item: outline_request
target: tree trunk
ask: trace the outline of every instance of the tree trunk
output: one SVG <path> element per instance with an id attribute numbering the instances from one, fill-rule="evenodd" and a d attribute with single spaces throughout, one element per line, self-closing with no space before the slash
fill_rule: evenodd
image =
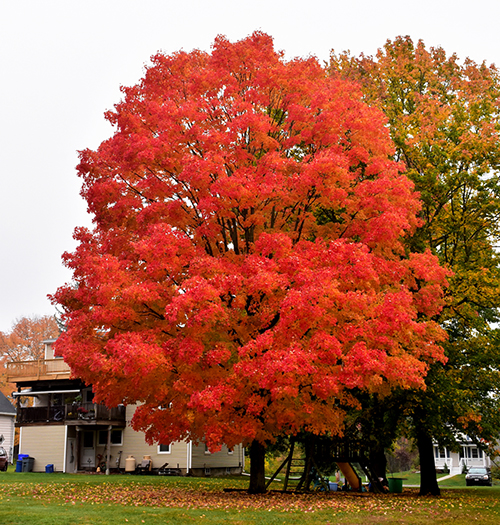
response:
<path id="1" fill-rule="evenodd" d="M 266 492 L 265 483 L 265 454 L 266 446 L 254 440 L 250 447 L 250 484 L 248 492 L 251 494 L 257 494 Z"/>
<path id="2" fill-rule="evenodd" d="M 372 468 L 373 474 L 381 481 L 382 485 L 388 486 L 387 475 L 387 461 L 383 447 L 377 447 L 371 449 L 369 453 L 369 461 Z"/>
<path id="3" fill-rule="evenodd" d="M 417 444 L 419 452 L 420 464 L 420 474 L 421 478 L 420 485 L 420 495 L 429 495 L 440 496 L 440 489 L 438 485 L 434 459 L 434 449 L 432 439 L 426 429 L 419 425 L 417 427 Z"/>
<path id="4" fill-rule="evenodd" d="M 376 481 L 379 481 L 372 488 L 373 492 L 388 492 L 387 465 L 387 461 L 384 449 L 382 446 L 375 446 L 369 452 L 369 462 L 372 475 L 376 477 Z"/>

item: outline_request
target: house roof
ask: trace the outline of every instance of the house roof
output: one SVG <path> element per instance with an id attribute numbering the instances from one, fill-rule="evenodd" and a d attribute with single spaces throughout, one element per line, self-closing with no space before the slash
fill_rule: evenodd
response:
<path id="1" fill-rule="evenodd" d="M 14 415 L 16 414 L 16 410 L 5 395 L 4 394 L 0 392 L 0 414 L 10 414 Z"/>

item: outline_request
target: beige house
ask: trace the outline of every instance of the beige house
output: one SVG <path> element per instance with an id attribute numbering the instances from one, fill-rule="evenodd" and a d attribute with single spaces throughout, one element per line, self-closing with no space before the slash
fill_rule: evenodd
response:
<path id="1" fill-rule="evenodd" d="M 161 473 L 202 476 L 210 476 L 241 473 L 244 465 L 244 451 L 242 445 L 229 450 L 224 445 L 221 451 L 211 454 L 203 444 L 197 444 L 187 441 L 151 446 L 145 442 L 144 434 L 133 430 L 130 423 L 135 407 L 131 406 L 120 406 L 110 409 L 94 403 L 92 389 L 77 379 L 70 379 L 70 370 L 63 360 L 54 356 L 52 345 L 55 340 L 46 340 L 45 345 L 45 359 L 39 361 L 8 363 L 8 381 L 16 383 L 18 388 L 14 395 L 17 399 L 17 425 L 20 430 L 19 452 L 33 458 L 33 471 L 42 472 L 52 468 L 56 471 L 69 473 L 101 470 L 133 472 L 140 466 L 143 472 L 151 470 Z"/>

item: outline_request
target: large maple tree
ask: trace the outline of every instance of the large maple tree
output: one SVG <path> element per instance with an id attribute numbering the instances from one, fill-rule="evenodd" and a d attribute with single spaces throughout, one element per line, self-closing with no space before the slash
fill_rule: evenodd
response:
<path id="1" fill-rule="evenodd" d="M 500 384 L 500 347 L 496 325 L 500 303 L 500 266 L 496 247 L 499 239 L 500 198 L 499 185 L 500 150 L 500 87 L 497 68 L 468 60 L 460 61 L 456 55 L 449 55 L 441 48 L 427 48 L 422 41 L 415 43 L 408 37 L 398 37 L 381 48 L 375 57 L 353 57 L 346 53 L 331 56 L 330 71 L 334 77 L 356 80 L 362 88 L 366 100 L 382 109 L 387 117 L 396 150 L 395 158 L 405 163 L 408 174 L 422 198 L 421 224 L 414 234 L 406 239 L 411 250 L 431 249 L 452 272 L 446 295 L 446 306 L 437 319 L 450 336 L 444 344 L 447 360 L 446 365 L 433 366 L 426 378 L 427 389 L 404 393 L 391 402 L 401 417 L 413 419 L 413 430 L 419 444 L 422 476 L 421 493 L 439 494 L 433 457 L 433 441 L 443 446 L 457 447 L 457 440 L 465 433 L 482 446 L 486 441 L 494 445 L 498 439 Z"/>
<path id="2" fill-rule="evenodd" d="M 59 288 L 53 300 L 63 306 L 66 329 L 56 344 L 75 373 L 93 386 L 98 398 L 109 404 L 140 402 L 132 423 L 152 441 L 203 440 L 214 450 L 222 443 L 252 445 L 251 491 L 262 491 L 264 446 L 280 435 L 300 432 L 342 434 L 345 408 L 357 403 L 354 390 L 386 394 L 393 388 L 421 388 L 429 365 L 444 357 L 439 343 L 444 332 L 430 319 L 440 311 L 446 274 L 430 252 L 407 253 L 401 237 L 416 229 L 419 201 L 399 164 L 390 159 L 393 149 L 382 111 L 368 107 L 354 83 L 329 78 L 314 58 L 286 61 L 268 36 L 258 32 L 234 44 L 218 36 L 210 53 L 198 51 L 155 55 L 141 82 L 123 90 L 124 98 L 107 116 L 117 131 L 95 151 L 83 150 L 78 170 L 83 180 L 82 193 L 94 218 L 94 229 L 76 229 L 77 249 L 63 258 L 73 271 L 74 283 Z"/>

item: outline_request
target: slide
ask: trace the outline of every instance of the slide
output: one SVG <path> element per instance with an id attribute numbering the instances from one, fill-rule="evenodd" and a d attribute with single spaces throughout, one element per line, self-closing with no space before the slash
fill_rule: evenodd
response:
<path id="1" fill-rule="evenodd" d="M 337 462 L 337 466 L 342 473 L 352 490 L 357 491 L 361 491 L 361 481 L 359 477 L 352 467 L 350 463 L 346 462 Z"/>

